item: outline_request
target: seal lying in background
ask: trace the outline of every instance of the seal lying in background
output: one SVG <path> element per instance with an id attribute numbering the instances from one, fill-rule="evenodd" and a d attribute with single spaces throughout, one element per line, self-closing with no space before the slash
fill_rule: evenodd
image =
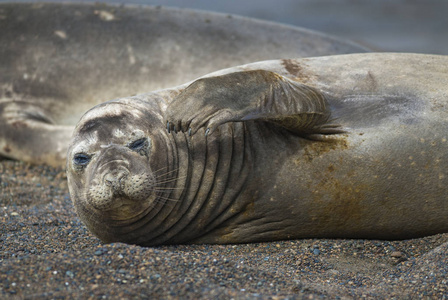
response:
<path id="1" fill-rule="evenodd" d="M 401 239 L 424 236 L 448 231 L 448 170 L 448 56 L 379 53 L 333 56 L 317 58 L 269 61 L 240 66 L 216 72 L 187 85 L 101 104 L 87 112 L 78 123 L 68 152 L 67 169 L 69 189 L 78 214 L 92 232 L 105 242 L 122 242 L 143 245 L 186 243 L 240 243 L 311 237 Z"/>
<path id="2" fill-rule="evenodd" d="M 44 163 L 56 166 L 65 165 L 67 147 L 75 124 L 86 110 L 104 101 L 182 84 L 213 71 L 241 64 L 262 60 L 286 57 L 318 56 L 343 53 L 364 52 L 362 47 L 311 31 L 241 17 L 194 11 L 140 6 L 136 7 L 77 4 L 11 4 L 0 4 L 0 156 L 39 164 Z"/>

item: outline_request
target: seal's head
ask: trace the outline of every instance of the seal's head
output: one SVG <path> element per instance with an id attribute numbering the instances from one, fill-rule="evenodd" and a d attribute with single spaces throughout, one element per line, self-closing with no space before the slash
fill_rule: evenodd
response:
<path id="1" fill-rule="evenodd" d="M 148 109 L 148 105 L 143 105 L 136 100 L 132 101 L 127 99 L 107 102 L 93 108 L 82 117 L 75 129 L 67 158 L 67 173 L 70 193 L 78 214 L 90 230 L 105 242 L 110 242 L 123 240 L 122 236 L 127 234 L 126 229 L 131 230 L 132 225 L 142 219 L 154 206 L 166 187 L 157 186 L 157 170 L 163 170 L 166 175 L 169 162 L 165 160 L 167 150 L 166 135 L 160 127 L 161 121 L 158 113 Z"/>

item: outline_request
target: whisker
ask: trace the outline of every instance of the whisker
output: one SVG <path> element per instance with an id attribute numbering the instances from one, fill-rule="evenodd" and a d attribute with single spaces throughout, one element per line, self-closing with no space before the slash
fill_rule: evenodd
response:
<path id="1" fill-rule="evenodd" d="M 158 200 L 161 200 L 175 202 L 179 202 L 179 200 L 177 199 L 170 198 L 168 197 L 158 196 L 156 200 L 153 202 L 158 202 L 158 203 L 162 202 Z"/>
<path id="2" fill-rule="evenodd" d="M 179 180 L 180 179 L 186 178 L 188 176 L 186 175 L 182 176 L 169 179 L 162 181 L 158 181 L 153 185 L 156 186 L 162 184 L 168 183 Z"/>
<path id="3" fill-rule="evenodd" d="M 153 172 L 156 173 L 168 168 L 168 166 L 161 168 Z M 167 171 L 167 173 L 176 171 L 180 169 L 181 168 L 176 168 L 170 171 Z"/>
<path id="4" fill-rule="evenodd" d="M 179 171 L 180 169 L 181 168 L 177 168 L 175 169 L 174 169 L 170 171 L 165 172 L 160 174 L 157 174 L 157 172 L 153 172 L 154 176 L 157 178 L 164 177 L 162 176 L 167 176 L 174 173 Z"/>
<path id="5" fill-rule="evenodd" d="M 169 188 L 155 188 L 151 189 L 154 191 L 169 190 L 181 190 L 185 188 L 171 188 L 167 187 Z"/>
<path id="6" fill-rule="evenodd" d="M 156 174 L 156 178 L 157 178 L 168 175 L 169 174 L 175 172 L 176 172 L 181 168 L 176 168 L 178 169 L 175 169 L 171 171 L 166 172 L 162 174 Z M 154 173 L 155 175 L 155 172 Z"/>
<path id="7" fill-rule="evenodd" d="M 153 173 L 156 173 L 164 169 L 167 169 L 168 167 L 169 166 L 164 166 L 166 167 L 163 167 L 159 169 L 154 171 Z"/>

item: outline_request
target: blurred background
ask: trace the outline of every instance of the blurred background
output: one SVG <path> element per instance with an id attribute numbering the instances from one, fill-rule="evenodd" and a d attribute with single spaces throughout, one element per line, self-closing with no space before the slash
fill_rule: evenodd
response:
<path id="1" fill-rule="evenodd" d="M 303 27 L 319 31 L 351 40 L 379 51 L 413 52 L 439 54 L 448 54 L 448 0 L 275 0 L 231 0 L 223 1 L 201 0 L 112 0 L 100 1 L 82 0 L 76 1 L 63 0 L 51 2 L 85 2 L 124 4 L 140 4 L 176 7 L 205 10 L 229 14 L 235 14 Z M 0 0 L 0 2 L 50 2 L 46 0 L 22 1 L 23 0 L 10 1 Z"/>

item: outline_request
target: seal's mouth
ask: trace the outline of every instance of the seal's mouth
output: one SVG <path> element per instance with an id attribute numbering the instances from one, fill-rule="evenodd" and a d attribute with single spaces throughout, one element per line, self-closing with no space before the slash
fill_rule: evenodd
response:
<path id="1" fill-rule="evenodd" d="M 141 204 L 137 203 L 126 197 L 118 197 L 114 202 L 110 208 L 102 211 L 103 214 L 107 216 L 111 219 L 115 221 L 128 221 L 133 219 L 139 216 L 143 210 Z"/>

